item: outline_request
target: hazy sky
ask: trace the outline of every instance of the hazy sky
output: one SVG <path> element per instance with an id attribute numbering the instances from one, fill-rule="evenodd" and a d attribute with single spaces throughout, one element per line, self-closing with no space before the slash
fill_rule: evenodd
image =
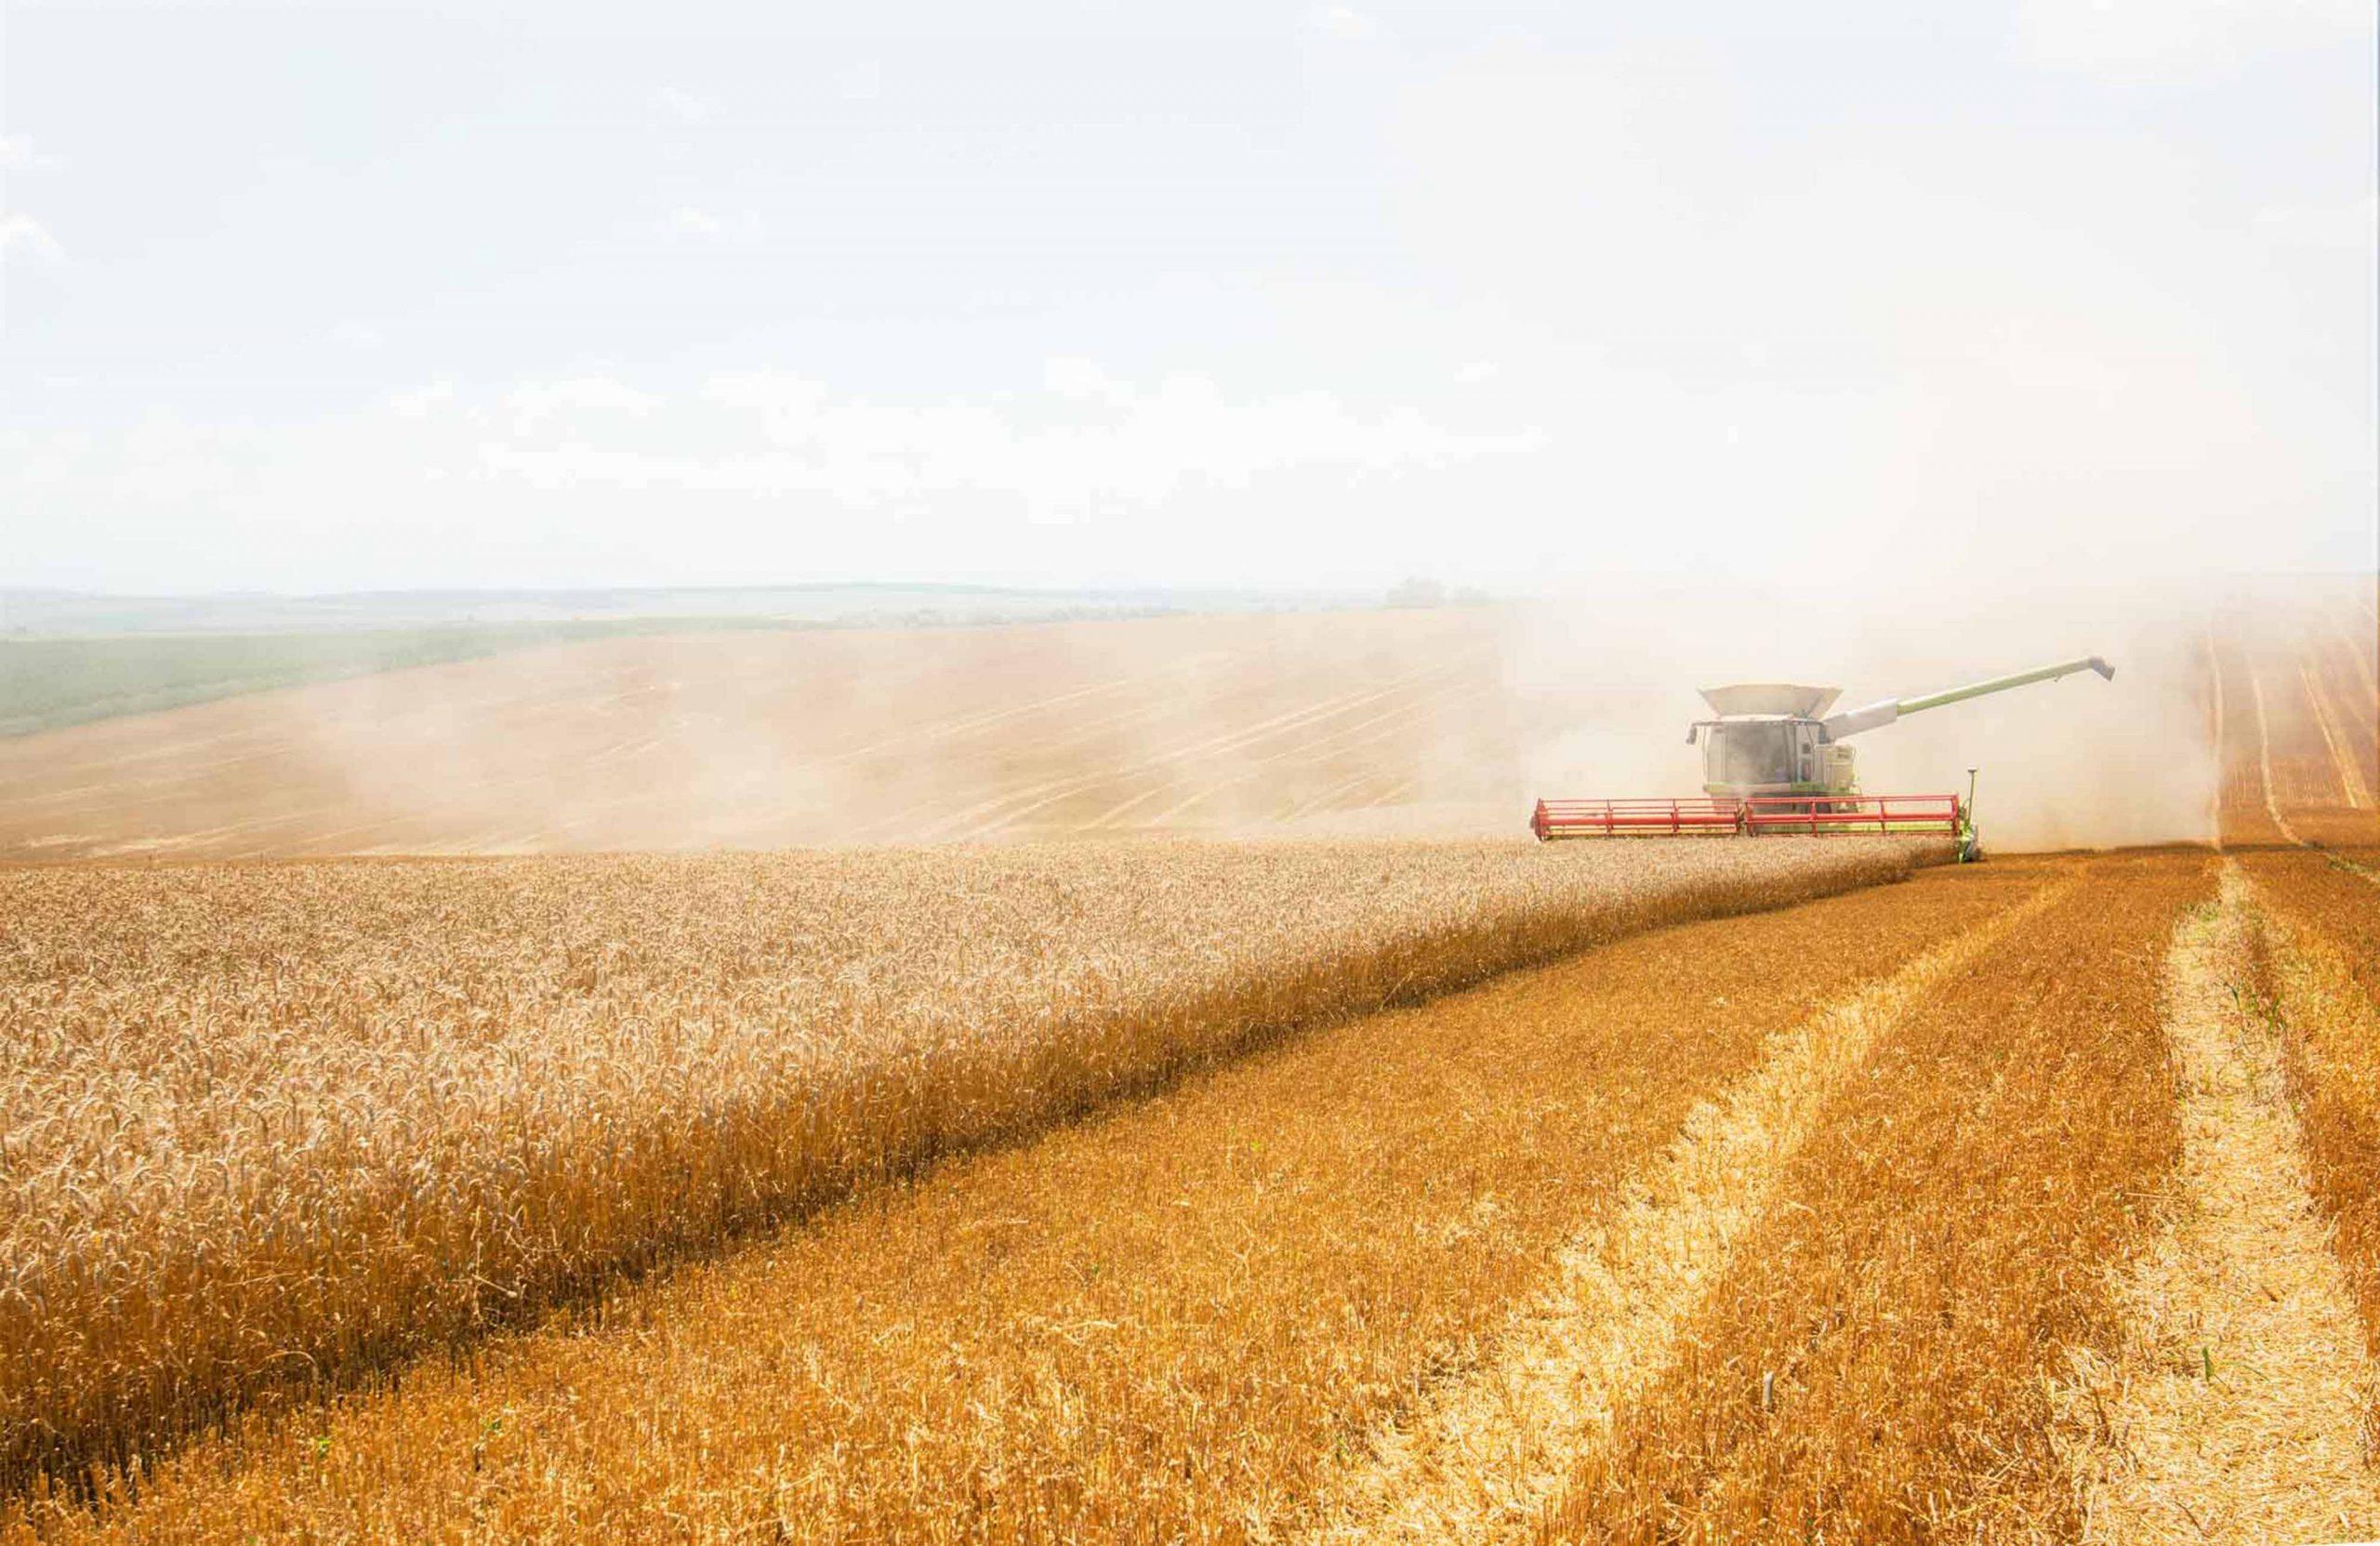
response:
<path id="1" fill-rule="evenodd" d="M 1414 571 L 1507 588 L 1694 569 L 1867 587 L 1944 577 L 2372 567 L 2374 562 L 2374 34 L 2366 0 L 1909 6 L 1261 5 L 7 5 L 0 137 L 0 583 L 131 590 L 882 579 L 1374 585 Z"/>

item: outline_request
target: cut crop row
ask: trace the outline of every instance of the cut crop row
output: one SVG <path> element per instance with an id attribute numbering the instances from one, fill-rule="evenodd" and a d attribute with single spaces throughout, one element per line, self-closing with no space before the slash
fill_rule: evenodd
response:
<path id="1" fill-rule="evenodd" d="M 2160 1025 L 2161 963 L 2181 905 L 2213 889 L 2202 859 L 2100 860 L 2082 891 L 2025 928 L 1888 1035 L 1792 1163 L 1781 1194 L 1678 1341 L 1680 1358 L 1635 1407 L 1620 1412 L 1611 1446 L 1591 1448 L 1547 1537 L 1567 1542 L 2048 1540 L 2074 1538 L 2074 1490 L 2060 1460 L 2056 1386 L 2068 1347 L 2107 1345 L 2118 1330 L 2108 1270 L 2141 1244 L 2148 1205 L 2165 1185 L 2178 1149 L 2173 1078 Z"/>
<path id="2" fill-rule="evenodd" d="M 2244 858 L 2262 918 L 2251 939 L 2257 992 L 2281 1029 L 2282 1064 L 2299 1117 L 2315 1198 L 2334 1225 L 2334 1245 L 2356 1298 L 2367 1347 L 2380 1349 L 2380 882 L 2312 853 L 2267 853 Z"/>

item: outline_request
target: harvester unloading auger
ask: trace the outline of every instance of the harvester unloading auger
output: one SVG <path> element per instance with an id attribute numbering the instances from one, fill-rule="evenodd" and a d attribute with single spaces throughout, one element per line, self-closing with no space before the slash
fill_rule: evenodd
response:
<path id="1" fill-rule="evenodd" d="M 2094 654 L 1920 696 L 1885 700 L 1829 716 L 1841 689 L 1778 683 L 1741 684 L 1699 690 L 1715 717 L 1691 725 L 1686 742 L 1702 744 L 1705 796 L 1686 799 L 1539 799 L 1531 825 L 1539 839 L 1593 837 L 1937 834 L 1956 839 L 1962 859 L 1978 852 L 1973 816 L 1973 768 L 1967 795 L 1873 795 L 1858 793 L 1849 736 L 1892 723 L 1903 716 L 2083 671 L 2112 680 L 2113 667 Z"/>

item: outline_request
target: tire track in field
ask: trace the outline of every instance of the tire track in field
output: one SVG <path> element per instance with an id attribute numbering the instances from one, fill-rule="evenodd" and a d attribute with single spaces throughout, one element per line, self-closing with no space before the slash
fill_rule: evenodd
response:
<path id="1" fill-rule="evenodd" d="M 2370 809 L 2373 804 L 2373 798 L 2352 759 L 2341 744 L 2341 734 L 2334 723 L 2326 697 L 2308 663 L 2302 658 L 2299 663 L 2299 672 L 2320 734 L 2347 803 L 2351 809 Z"/>
<path id="2" fill-rule="evenodd" d="M 1391 697 L 1450 677 L 1488 657 L 1488 652 L 1474 651 L 1452 660 L 1419 667 L 1375 688 L 1368 685 L 1303 704 L 1264 720 L 1178 742 L 1125 760 L 1008 790 L 916 829 L 915 841 L 985 837 L 1064 799 L 1132 775 L 1170 771 L 1195 760 L 1232 755 L 1283 735 L 1310 733 L 1316 726 Z M 1244 773 L 1211 784 L 1143 825 L 1159 824 L 1185 807 L 1250 775 Z"/>
<path id="3" fill-rule="evenodd" d="M 2207 740 L 2213 751 L 2215 774 L 2208 803 L 2208 828 L 2214 849 L 2220 853 L 2223 848 L 2222 811 L 2228 765 L 2224 750 L 2225 700 L 2222 667 L 2214 632 L 2210 627 L 2203 635 L 2212 695 Z"/>
<path id="4" fill-rule="evenodd" d="M 2289 824 L 2281 813 L 2275 793 L 2268 710 L 2260 676 L 2249 660 L 2248 668 L 2258 733 L 2260 776 L 2265 803 L 2269 818 L 2287 841 L 2301 847 L 2306 846 L 2305 841 Z"/>
<path id="5" fill-rule="evenodd" d="M 1672 1147 L 1613 1220 L 1573 1239 L 1558 1255 L 1554 1279 L 1514 1320 L 1489 1362 L 1467 1378 L 1436 1390 L 1408 1424 L 1372 1434 L 1368 1462 L 1327 1487 L 1309 1543 L 1397 1541 L 1486 1542 L 1529 1539 L 1561 1494 L 1586 1447 L 1607 1443 L 1614 1414 L 1673 1362 L 1679 1332 L 1705 1290 L 1727 1267 L 1739 1238 L 1770 1204 L 1787 1165 L 1830 1097 L 1856 1072 L 1879 1037 L 1940 982 L 1974 964 L 2002 938 L 2068 897 L 2081 882 L 2071 874 L 2051 879 L 2023 900 L 1935 947 L 1889 976 L 1824 1008 L 1777 1037 L 1759 1066 L 1690 1116 Z"/>
<path id="6" fill-rule="evenodd" d="M 2380 702 L 2380 674 L 2376 674 L 2363 649 L 2350 634 L 2346 624 L 2334 617 L 2331 619 L 2333 631 L 2359 675 L 2368 697 Z"/>
<path id="7" fill-rule="evenodd" d="M 2380 1493 L 2365 1459 L 2361 1415 L 2370 1395 L 2353 1301 L 2313 1198 L 2302 1137 L 2288 1095 L 2274 1028 L 2241 1007 L 2241 985 L 2249 980 L 2246 881 L 2235 861 L 2225 861 L 2218 903 L 2185 915 L 2168 954 L 2166 1029 L 2180 1082 L 2183 1143 L 2177 1208 L 2152 1248 L 2128 1273 L 2119 1297 L 2132 1324 L 2117 1365 L 2078 1352 L 2078 1393 L 2068 1393 L 2078 1430 L 2096 1434 L 2072 1460 L 2085 1497 L 2085 1542 L 2316 1540 L 2380 1533 Z"/>

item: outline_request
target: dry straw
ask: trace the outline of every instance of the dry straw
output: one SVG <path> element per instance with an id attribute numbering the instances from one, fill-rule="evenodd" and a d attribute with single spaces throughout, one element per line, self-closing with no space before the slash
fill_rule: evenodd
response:
<path id="1" fill-rule="evenodd" d="M 2178 1151 L 2174 1079 L 2161 1026 L 2161 958 L 2182 905 L 2212 890 L 2203 860 L 2174 857 L 2100 861 L 2082 888 L 2014 933 L 1981 966 L 1946 984 L 1880 1040 L 1858 1077 L 1821 1112 L 1776 1196 L 1678 1339 L 1678 1361 L 1618 1419 L 1611 1448 L 1589 1450 L 1546 1539 L 1602 1542 L 2065 1540 L 2080 1527 L 2052 1393 L 2069 1346 L 2111 1347 L 2122 1321 L 2100 1263 L 2129 1260 L 2149 1233 L 2138 1200 L 2166 1188 Z"/>
<path id="2" fill-rule="evenodd" d="M 2083 1541 L 2107 1545 L 2368 1539 L 2380 1526 L 2380 1509 L 2361 1443 L 2369 1371 L 2344 1275 L 2309 1195 L 2303 1146 L 2272 1027 L 2248 989 L 2251 918 L 2238 865 L 2226 865 L 2220 905 L 2193 910 L 2169 953 L 2167 1029 L 2181 1077 L 2183 1154 L 2175 1200 L 2154 1247 L 2118 1279 L 2129 1331 L 2115 1359 L 2078 1349 L 2070 1402 L 2080 1420 L 2073 1460 L 2086 1500 Z"/>
<path id="3" fill-rule="evenodd" d="M 2334 1231 L 2334 1243 L 2358 1305 L 2367 1346 L 2380 1347 L 2380 888 L 2368 874 L 2311 853 L 2256 853 L 2242 859 L 2255 902 L 2250 945 L 2256 995 L 2281 1031 L 2281 1060 L 2304 1136 L 2311 1190 Z"/>

